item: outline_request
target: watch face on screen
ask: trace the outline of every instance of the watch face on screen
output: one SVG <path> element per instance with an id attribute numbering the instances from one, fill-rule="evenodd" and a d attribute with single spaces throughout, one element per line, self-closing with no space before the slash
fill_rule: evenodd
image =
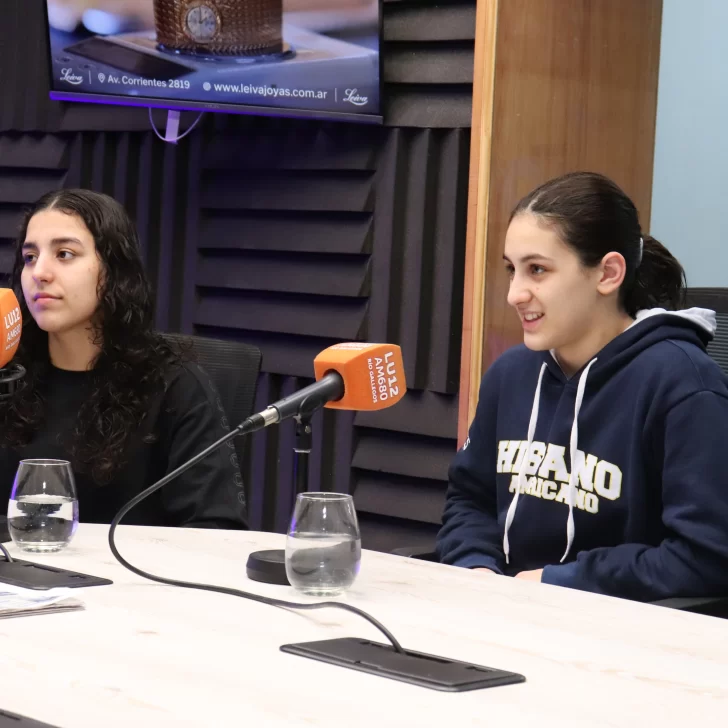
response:
<path id="1" fill-rule="evenodd" d="M 220 28 L 220 23 L 218 15 L 215 8 L 208 4 L 204 3 L 195 3 L 186 11 L 185 18 L 185 30 L 194 41 L 200 43 L 210 42 L 216 38 Z"/>

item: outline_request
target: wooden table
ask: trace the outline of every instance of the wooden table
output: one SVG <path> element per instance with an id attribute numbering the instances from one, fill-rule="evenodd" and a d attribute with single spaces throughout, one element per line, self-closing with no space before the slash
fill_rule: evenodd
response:
<path id="1" fill-rule="evenodd" d="M 139 578 L 116 563 L 107 546 L 107 527 L 82 524 L 73 543 L 64 552 L 30 559 L 114 579 L 114 585 L 82 590 L 86 611 L 0 620 L 1 707 L 66 728 L 134 728 L 251 726 L 404 727 L 607 728 L 728 725 L 728 621 L 372 552 L 363 553 L 361 575 L 344 600 L 363 608 L 382 621 L 407 648 L 523 673 L 527 683 L 459 694 L 437 692 L 282 653 L 278 648 L 285 643 L 349 636 L 385 640 L 363 619 L 339 610 L 292 612 L 224 595 L 168 587 Z M 283 546 L 285 537 L 274 534 L 122 526 L 118 533 L 118 547 L 135 565 L 165 576 L 224 585 L 287 599 L 307 601 L 291 589 L 247 581 L 244 568 L 249 551 Z"/>

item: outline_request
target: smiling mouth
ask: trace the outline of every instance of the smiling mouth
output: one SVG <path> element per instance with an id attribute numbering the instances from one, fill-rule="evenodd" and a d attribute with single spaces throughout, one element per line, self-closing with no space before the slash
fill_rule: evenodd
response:
<path id="1" fill-rule="evenodd" d="M 539 313 L 537 314 L 525 314 L 522 316 L 522 320 L 527 323 L 531 323 L 540 320 L 545 314 Z"/>

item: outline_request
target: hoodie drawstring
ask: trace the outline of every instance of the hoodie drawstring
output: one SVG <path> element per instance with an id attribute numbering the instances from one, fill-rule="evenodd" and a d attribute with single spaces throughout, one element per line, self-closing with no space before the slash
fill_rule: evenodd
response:
<path id="1" fill-rule="evenodd" d="M 561 559 L 561 564 L 565 561 L 573 544 L 575 532 L 575 528 L 573 512 L 576 495 L 578 475 L 577 461 L 578 457 L 578 417 L 582 403 L 589 370 L 596 361 L 596 357 L 590 362 L 581 375 L 578 383 L 575 406 L 574 417 L 571 430 L 570 441 L 570 472 L 568 498 L 569 510 L 567 524 L 567 548 Z"/>
<path id="2" fill-rule="evenodd" d="M 575 533 L 573 510 L 575 504 L 578 475 L 577 467 L 578 449 L 578 417 L 584 395 L 589 370 L 598 359 L 594 358 L 587 366 L 581 374 L 577 388 L 574 416 L 572 424 L 569 447 L 570 471 L 568 497 L 569 512 L 567 522 L 567 548 L 561 559 L 562 564 L 567 557 L 573 544 Z M 508 533 L 515 516 L 519 495 L 526 485 L 526 471 L 530 456 L 530 451 L 537 423 L 542 381 L 547 366 L 545 362 L 541 368 L 534 397 L 528 431 L 526 447 L 518 471 L 518 486 L 507 512 L 504 530 L 503 549 L 507 564 L 510 563 L 509 556 L 510 551 L 509 546 Z"/>
<path id="3" fill-rule="evenodd" d="M 509 563 L 509 549 L 508 532 L 512 523 L 514 518 L 518 500 L 522 487 L 525 489 L 525 472 L 527 464 L 529 460 L 529 454 L 537 422 L 541 388 L 543 376 L 547 366 L 545 362 L 541 368 L 534 397 L 528 430 L 527 443 L 519 468 L 518 475 L 518 486 L 507 512 L 504 533 L 503 548 L 506 559 L 506 563 Z"/>

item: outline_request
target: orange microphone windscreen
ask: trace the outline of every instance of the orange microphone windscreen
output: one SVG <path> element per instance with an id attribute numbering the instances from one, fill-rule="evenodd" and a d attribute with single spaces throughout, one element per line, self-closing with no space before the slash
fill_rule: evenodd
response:
<path id="1" fill-rule="evenodd" d="M 380 410 L 398 403 L 406 393 L 406 384 L 401 349 L 398 345 L 363 343 L 342 343 L 330 347 L 320 353 L 314 360 L 315 377 L 317 381 L 332 371 L 338 372 L 344 381 L 345 393 L 339 400 L 329 402 L 326 407 L 334 409 L 365 411 Z"/>
<path id="2" fill-rule="evenodd" d="M 0 314 L 2 317 L 2 335 L 0 339 L 2 343 L 0 353 L 0 368 L 4 367 L 8 364 L 15 354 L 19 345 L 22 327 L 22 318 L 17 298 L 12 289 L 0 289 Z"/>

